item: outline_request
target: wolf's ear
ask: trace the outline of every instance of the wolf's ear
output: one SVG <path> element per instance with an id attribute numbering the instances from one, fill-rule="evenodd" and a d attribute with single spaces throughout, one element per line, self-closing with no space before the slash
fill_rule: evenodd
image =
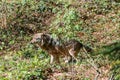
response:
<path id="1" fill-rule="evenodd" d="M 42 35 L 45 35 L 45 32 L 43 32 Z"/>
<path id="2" fill-rule="evenodd" d="M 45 37 L 45 33 L 44 32 L 41 36 L 41 38 L 44 38 Z"/>
<path id="3" fill-rule="evenodd" d="M 44 31 L 42 35 L 46 35 L 46 31 L 45 33 Z"/>

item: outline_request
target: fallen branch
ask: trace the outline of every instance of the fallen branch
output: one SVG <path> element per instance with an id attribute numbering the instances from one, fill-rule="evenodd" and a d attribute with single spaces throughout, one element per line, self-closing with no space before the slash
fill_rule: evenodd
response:
<path id="1" fill-rule="evenodd" d="M 108 80 L 116 80 L 114 78 L 116 74 L 116 72 L 113 72 L 110 76 Z"/>
<path id="2" fill-rule="evenodd" d="M 83 48 L 83 49 L 85 53 L 86 56 L 90 58 L 89 62 L 88 60 L 87 62 L 92 65 L 92 67 L 96 70 L 97 74 L 94 80 L 98 80 L 98 78 L 101 73 L 99 70 L 99 69 L 95 63 L 93 59 L 88 53 L 84 47 Z"/>

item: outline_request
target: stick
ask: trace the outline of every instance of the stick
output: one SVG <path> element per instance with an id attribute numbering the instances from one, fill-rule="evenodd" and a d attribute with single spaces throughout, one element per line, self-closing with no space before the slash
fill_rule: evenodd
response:
<path id="1" fill-rule="evenodd" d="M 98 68 L 95 64 L 94 60 L 92 60 L 94 59 L 90 57 L 90 56 L 87 52 L 85 48 L 83 46 L 83 49 L 85 53 L 86 56 L 90 58 L 90 61 L 88 61 L 96 71 L 97 73 L 97 74 L 94 80 L 98 80 L 98 78 L 101 73 Z"/>

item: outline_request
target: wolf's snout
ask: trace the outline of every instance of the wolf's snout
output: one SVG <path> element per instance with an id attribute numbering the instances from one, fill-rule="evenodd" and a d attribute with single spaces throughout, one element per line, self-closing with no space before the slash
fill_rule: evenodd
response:
<path id="1" fill-rule="evenodd" d="M 36 41 L 32 40 L 31 39 L 30 44 L 32 44 Z"/>
<path id="2" fill-rule="evenodd" d="M 37 39 L 33 39 L 29 42 L 32 43 L 40 42 L 42 40 L 39 38 L 35 38 Z"/>

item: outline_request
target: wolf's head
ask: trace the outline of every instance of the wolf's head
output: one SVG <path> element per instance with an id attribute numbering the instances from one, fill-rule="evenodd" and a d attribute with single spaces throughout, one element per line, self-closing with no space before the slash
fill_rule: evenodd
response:
<path id="1" fill-rule="evenodd" d="M 43 33 L 36 33 L 38 34 L 34 34 L 32 39 L 30 43 L 37 43 L 41 45 L 41 46 L 45 44 L 48 44 L 51 39 L 51 36 L 49 34 Z"/>

